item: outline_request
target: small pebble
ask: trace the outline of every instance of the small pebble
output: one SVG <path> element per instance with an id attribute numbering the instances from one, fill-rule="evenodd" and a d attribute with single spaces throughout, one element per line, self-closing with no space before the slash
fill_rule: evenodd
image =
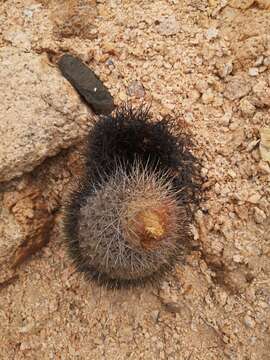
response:
<path id="1" fill-rule="evenodd" d="M 151 312 L 151 317 L 154 323 L 156 323 L 158 320 L 160 312 L 159 310 L 155 310 Z"/>
<path id="2" fill-rule="evenodd" d="M 208 89 L 207 90 L 207 91 L 202 94 L 202 101 L 204 104 L 208 104 L 212 103 L 214 99 L 214 95 L 212 89 L 210 88 Z"/>
<path id="3" fill-rule="evenodd" d="M 249 75 L 254 77 L 257 76 L 258 76 L 259 72 L 258 68 L 254 67 L 250 68 L 249 69 Z"/>
<path id="4" fill-rule="evenodd" d="M 167 302 L 169 303 L 164 303 L 164 307 L 166 310 L 167 311 L 171 313 L 180 313 L 182 309 L 180 305 L 176 302 Z"/>
<path id="5" fill-rule="evenodd" d="M 233 261 L 237 263 L 239 263 L 243 262 L 243 258 L 244 259 L 242 255 L 237 254 L 233 256 Z"/>
<path id="6" fill-rule="evenodd" d="M 261 198 L 261 195 L 259 193 L 255 193 L 253 194 L 248 198 L 248 202 L 252 203 L 253 204 L 258 204 Z"/>
<path id="7" fill-rule="evenodd" d="M 264 65 L 266 66 L 270 66 L 270 56 L 269 56 L 265 58 L 263 62 Z"/>
<path id="8" fill-rule="evenodd" d="M 120 99 L 122 101 L 126 101 L 127 100 L 127 96 L 125 92 L 121 91 L 118 93 L 119 100 Z"/>
<path id="9" fill-rule="evenodd" d="M 231 63 L 227 63 L 225 64 L 221 67 L 220 68 L 218 71 L 219 76 L 223 78 L 226 78 L 230 73 L 231 75 L 231 73 L 233 69 L 233 64 Z"/>
<path id="10" fill-rule="evenodd" d="M 192 103 L 194 103 L 199 99 L 201 95 L 199 91 L 197 89 L 193 89 L 189 94 L 188 96 Z"/>
<path id="11" fill-rule="evenodd" d="M 240 102 L 240 109 L 243 115 L 250 117 L 255 114 L 256 108 L 247 98 L 242 98 Z"/>
<path id="12" fill-rule="evenodd" d="M 138 81 L 132 81 L 127 90 L 127 94 L 130 96 L 137 98 L 143 98 L 145 95 L 145 91 L 143 85 Z"/>
<path id="13" fill-rule="evenodd" d="M 256 140 L 251 141 L 247 146 L 246 150 L 248 151 L 246 152 L 251 152 L 257 145 L 259 142 L 260 141 L 256 139 Z"/>
<path id="14" fill-rule="evenodd" d="M 255 207 L 254 210 L 254 218 L 256 223 L 261 224 L 263 223 L 266 218 L 266 216 L 263 210 L 262 210 L 257 207 Z"/>
<path id="15" fill-rule="evenodd" d="M 263 56 L 259 56 L 256 60 L 254 66 L 255 64 L 255 67 L 261 66 L 263 64 L 264 58 Z"/>
<path id="16" fill-rule="evenodd" d="M 260 66 L 258 69 L 259 73 L 262 73 L 267 70 L 267 66 Z"/>
<path id="17" fill-rule="evenodd" d="M 253 320 L 249 315 L 246 315 L 244 318 L 244 324 L 249 328 L 254 328 L 255 324 L 254 318 Z"/>
<path id="18" fill-rule="evenodd" d="M 237 76 L 233 76 L 227 84 L 224 92 L 224 96 L 228 99 L 233 101 L 239 99 L 243 97 L 249 93 L 251 89 L 251 87 L 246 78 L 242 77 L 235 75 Z"/>
<path id="19" fill-rule="evenodd" d="M 237 174 L 231 169 L 228 170 L 228 175 L 232 178 L 236 178 L 237 176 Z"/>
<path id="20" fill-rule="evenodd" d="M 206 36 L 207 40 L 212 40 L 216 38 L 217 38 L 219 32 L 218 29 L 212 27 L 208 29 L 206 33 Z"/>
<path id="21" fill-rule="evenodd" d="M 176 19 L 174 14 L 169 16 L 164 16 L 159 19 L 161 20 L 156 20 L 157 28 L 157 30 L 161 35 L 168 36 L 174 35 L 179 32 L 180 29 L 179 24 Z"/>

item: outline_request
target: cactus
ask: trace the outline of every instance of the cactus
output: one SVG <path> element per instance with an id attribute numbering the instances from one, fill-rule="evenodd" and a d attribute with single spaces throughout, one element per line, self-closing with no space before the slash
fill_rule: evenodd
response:
<path id="1" fill-rule="evenodd" d="M 200 164 L 190 151 L 191 143 L 189 136 L 183 133 L 178 137 L 173 136 L 169 118 L 154 122 L 150 116 L 148 107 L 141 107 L 137 110 L 127 105 L 119 109 L 112 115 L 98 118 L 90 132 L 85 157 L 85 174 L 79 181 L 79 185 L 72 190 L 64 207 L 64 233 L 72 256 L 78 269 L 90 279 L 94 279 L 100 284 L 113 288 L 128 287 L 158 281 L 179 261 L 190 243 L 190 224 L 194 207 L 200 201 Z"/>

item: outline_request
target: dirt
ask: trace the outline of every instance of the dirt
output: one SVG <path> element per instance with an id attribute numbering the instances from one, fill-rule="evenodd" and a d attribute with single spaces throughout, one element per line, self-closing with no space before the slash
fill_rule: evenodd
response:
<path id="1" fill-rule="evenodd" d="M 201 360 L 205 359 L 270 360 L 270 248 L 269 244 L 270 208 L 270 165 L 261 158 L 259 147 L 261 129 L 270 127 L 270 5 L 268 1 L 205 1 L 195 0 L 189 1 L 165 0 L 152 2 L 131 0 L 91 1 L 60 1 L 6 0 L 0 4 L 0 48 L 13 48 L 18 52 L 46 58 L 52 68 L 61 54 L 68 52 L 80 57 L 103 80 L 118 104 L 129 99 L 136 105 L 144 101 L 152 104 L 152 111 L 156 118 L 171 114 L 176 125 L 185 121 L 194 137 L 196 155 L 202 159 L 205 192 L 206 198 L 198 211 L 192 230 L 194 234 L 193 251 L 158 288 L 152 287 L 111 292 L 88 282 L 77 272 L 67 254 L 60 228 L 62 201 L 70 180 L 80 172 L 80 149 L 77 136 L 67 150 L 53 149 L 52 141 L 41 162 L 20 165 L 21 177 L 2 183 L 0 199 L 3 203 L 1 211 L 0 270 L 0 359 L 160 359 Z M 56 96 L 51 103 L 65 122 Z M 5 98 L 9 107 L 16 107 L 18 102 Z M 74 97 L 74 90 L 66 84 L 66 92 Z M 17 128 L 15 143 L 20 144 L 20 132 Z M 11 88 L 22 86 L 27 92 L 27 86 L 22 81 Z M 55 83 L 48 85 L 52 96 Z M 18 148 L 10 146 L 13 157 Z M 36 104 L 32 114 L 38 113 Z M 90 115 L 87 126 L 92 124 Z M 67 112 L 67 124 L 71 120 Z M 14 110 L 14 117 L 20 113 Z"/>

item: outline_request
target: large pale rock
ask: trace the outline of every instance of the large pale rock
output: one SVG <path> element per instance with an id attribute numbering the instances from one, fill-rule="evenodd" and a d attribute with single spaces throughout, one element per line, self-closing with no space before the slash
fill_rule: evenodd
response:
<path id="1" fill-rule="evenodd" d="M 22 52 L 15 48 L 10 47 L 0 49 L 0 91 L 1 95 L 0 110 L 0 181 L 7 181 L 26 172 L 31 171 L 46 158 L 54 155 L 62 149 L 67 148 L 81 139 L 86 133 L 90 123 L 90 116 L 88 108 L 82 103 L 79 96 L 67 81 L 61 75 L 58 69 L 49 63 L 46 56 Z"/>

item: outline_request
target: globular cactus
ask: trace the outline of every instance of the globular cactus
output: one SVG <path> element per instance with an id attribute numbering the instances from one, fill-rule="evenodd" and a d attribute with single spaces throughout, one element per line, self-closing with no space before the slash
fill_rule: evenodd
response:
<path id="1" fill-rule="evenodd" d="M 79 270 L 86 274 L 88 278 L 96 280 L 100 284 L 113 288 L 126 287 L 157 281 L 178 262 L 190 243 L 190 225 L 193 207 L 200 199 L 200 165 L 190 151 L 191 143 L 188 136 L 183 133 L 176 137 L 172 133 L 170 118 L 155 123 L 149 113 L 149 108 L 141 107 L 137 110 L 125 105 L 119 109 L 112 115 L 98 118 L 90 132 L 85 157 L 85 175 L 79 180 L 79 184 L 70 194 L 64 208 L 64 233 L 72 256 Z"/>

